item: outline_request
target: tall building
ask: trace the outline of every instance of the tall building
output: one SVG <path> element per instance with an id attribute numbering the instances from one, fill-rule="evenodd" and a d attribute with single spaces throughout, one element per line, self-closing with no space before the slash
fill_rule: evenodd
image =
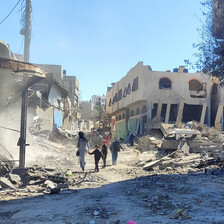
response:
<path id="1" fill-rule="evenodd" d="M 94 95 L 91 97 L 91 110 L 93 110 L 95 106 L 99 106 L 104 110 L 105 110 L 106 104 L 106 96 L 103 94 L 102 96 Z"/>

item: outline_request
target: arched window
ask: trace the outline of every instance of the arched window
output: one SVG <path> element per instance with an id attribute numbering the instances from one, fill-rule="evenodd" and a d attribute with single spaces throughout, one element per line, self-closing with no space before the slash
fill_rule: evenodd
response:
<path id="1" fill-rule="evenodd" d="M 110 98 L 108 106 L 111 106 L 111 100 Z"/>
<path id="2" fill-rule="evenodd" d="M 120 101 L 122 98 L 122 89 L 120 89 L 118 93 L 117 101 Z"/>
<path id="3" fill-rule="evenodd" d="M 121 120 L 121 115 L 119 115 L 119 120 Z"/>
<path id="4" fill-rule="evenodd" d="M 189 81 L 189 90 L 192 91 L 201 91 L 201 86 L 202 86 L 200 81 L 196 79 L 193 79 Z"/>
<path id="5" fill-rule="evenodd" d="M 127 95 L 127 88 L 126 86 L 123 92 L 123 97 L 126 97 Z"/>
<path id="6" fill-rule="evenodd" d="M 131 92 L 131 84 L 129 82 L 127 89 L 127 94 L 130 94 Z"/>
<path id="7" fill-rule="evenodd" d="M 130 117 L 134 116 L 134 110 L 131 110 L 130 115 Z"/>
<path id="8" fill-rule="evenodd" d="M 172 87 L 172 83 L 170 79 L 166 77 L 165 78 L 161 78 L 159 81 L 159 89 L 171 89 Z"/>
<path id="9" fill-rule="evenodd" d="M 117 102 L 118 94 L 116 93 L 113 99 L 112 105 L 113 104 L 116 102 Z"/>
<path id="10" fill-rule="evenodd" d="M 143 105 L 141 109 L 141 113 L 146 113 L 147 112 L 147 108 L 146 105 Z"/>
<path id="11" fill-rule="evenodd" d="M 137 108 L 136 111 L 135 115 L 139 115 L 140 113 L 140 108 Z"/>
<path id="12" fill-rule="evenodd" d="M 138 88 L 138 77 L 137 77 L 133 80 L 132 89 L 133 92 L 137 90 Z"/>
<path id="13" fill-rule="evenodd" d="M 122 119 L 125 119 L 125 113 L 122 114 Z"/>

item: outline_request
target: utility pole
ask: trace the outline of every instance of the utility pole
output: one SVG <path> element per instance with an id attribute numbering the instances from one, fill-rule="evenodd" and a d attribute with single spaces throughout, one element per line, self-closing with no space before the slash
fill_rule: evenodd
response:
<path id="1" fill-rule="evenodd" d="M 27 91 L 28 89 L 27 84 L 27 80 L 25 76 L 23 76 L 23 80 L 25 88 L 22 93 L 21 115 L 20 137 L 18 143 L 19 147 L 20 145 L 19 163 L 19 167 L 21 168 L 25 168 L 25 162 L 26 142 L 26 137 L 27 117 Z M 24 43 L 24 60 L 25 62 L 29 62 L 30 54 L 30 48 L 31 28 L 31 0 L 26 0 L 26 4 L 25 21 Z"/>

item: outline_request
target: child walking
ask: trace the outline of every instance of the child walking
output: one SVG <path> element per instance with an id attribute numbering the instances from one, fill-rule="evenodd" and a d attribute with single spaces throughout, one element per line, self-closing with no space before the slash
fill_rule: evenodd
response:
<path id="1" fill-rule="evenodd" d="M 94 151 L 93 152 L 89 152 L 89 151 L 87 152 L 91 155 L 94 155 L 95 163 L 95 171 L 98 172 L 99 172 L 99 168 L 98 165 L 99 161 L 102 156 L 102 155 L 98 148 L 100 147 L 97 145 L 94 146 Z"/>

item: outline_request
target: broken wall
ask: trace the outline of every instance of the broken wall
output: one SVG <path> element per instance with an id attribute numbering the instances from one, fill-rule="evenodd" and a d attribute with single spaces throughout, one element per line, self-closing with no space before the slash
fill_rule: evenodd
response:
<path id="1" fill-rule="evenodd" d="M 54 119 L 53 130 L 57 129 L 59 127 L 63 127 L 63 118 L 64 114 L 62 110 L 56 109 L 54 107 L 54 113 L 53 111 L 54 115 Z"/>
<path id="2" fill-rule="evenodd" d="M 121 138 L 119 137 L 125 138 L 127 135 L 126 127 L 126 123 L 124 119 L 123 121 L 117 121 L 115 124 L 115 130 L 116 130 L 114 134 L 115 139 L 116 138 Z"/>
<path id="3" fill-rule="evenodd" d="M 42 119 L 42 123 L 41 128 L 43 130 L 47 130 L 52 131 L 53 129 L 53 124 L 54 120 L 53 117 L 53 113 L 54 109 L 51 107 L 50 107 L 46 110 L 40 109 L 42 108 L 37 107 L 36 111 L 36 115 L 40 118 Z"/>

